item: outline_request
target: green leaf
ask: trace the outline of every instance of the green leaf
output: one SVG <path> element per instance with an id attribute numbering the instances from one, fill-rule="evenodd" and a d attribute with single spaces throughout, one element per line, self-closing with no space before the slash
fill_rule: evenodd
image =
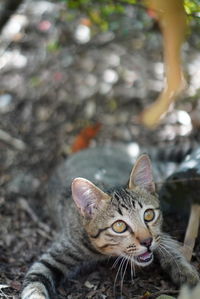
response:
<path id="1" fill-rule="evenodd" d="M 60 48 L 60 46 L 58 42 L 56 41 L 50 41 L 47 45 L 47 50 L 50 52 L 55 52 L 59 50 Z"/>

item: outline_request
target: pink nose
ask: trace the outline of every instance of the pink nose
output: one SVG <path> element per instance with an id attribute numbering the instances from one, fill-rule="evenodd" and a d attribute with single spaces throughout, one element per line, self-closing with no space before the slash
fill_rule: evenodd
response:
<path id="1" fill-rule="evenodd" d="M 151 246 L 152 242 L 152 238 L 150 237 L 145 239 L 144 239 L 140 241 L 140 244 L 148 248 Z"/>

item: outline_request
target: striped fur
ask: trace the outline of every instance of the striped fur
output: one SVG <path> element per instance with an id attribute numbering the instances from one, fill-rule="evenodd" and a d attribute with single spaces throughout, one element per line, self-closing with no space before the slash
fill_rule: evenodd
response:
<path id="1" fill-rule="evenodd" d="M 160 210 L 158 197 L 154 191 L 150 162 L 147 156 L 144 155 L 138 159 L 131 173 L 127 188 L 119 187 L 111 191 L 103 191 L 87 180 L 80 178 L 74 180 L 72 186 L 72 196 L 66 200 L 64 196 L 62 184 L 62 178 L 52 194 L 58 194 L 54 199 L 58 208 L 61 228 L 58 234 L 58 238 L 41 258 L 32 265 L 25 277 L 21 299 L 44 299 L 57 298 L 56 293 L 56 288 L 63 279 L 68 276 L 82 264 L 88 261 L 97 261 L 102 260 L 109 256 L 120 257 L 130 261 L 132 267 L 139 266 L 148 266 L 153 260 L 154 253 L 159 259 L 162 267 L 171 277 L 174 282 L 178 284 L 184 282 L 188 282 L 193 285 L 198 282 L 198 275 L 191 265 L 187 262 L 181 254 L 176 242 L 169 237 L 162 233 L 162 214 Z M 121 231 L 116 231 L 114 224 L 121 229 L 120 225 L 126 228 Z M 150 219 L 145 217 L 146 213 Z"/>

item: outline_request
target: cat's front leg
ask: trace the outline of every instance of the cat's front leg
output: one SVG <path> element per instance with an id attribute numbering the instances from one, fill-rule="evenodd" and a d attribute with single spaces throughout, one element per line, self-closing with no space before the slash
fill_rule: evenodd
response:
<path id="1" fill-rule="evenodd" d="M 180 245 L 179 247 L 178 243 L 169 236 L 165 234 L 164 233 L 161 237 L 159 245 L 157 249 L 156 250 L 156 254 L 160 261 L 161 266 L 164 270 L 171 278 L 173 282 L 177 285 L 181 285 L 185 283 L 186 283 L 191 286 L 192 286 L 196 285 L 199 281 L 199 276 L 196 270 L 186 259 L 181 252 Z"/>
<path id="2" fill-rule="evenodd" d="M 50 258 L 49 257 L 48 254 L 44 254 L 39 261 L 34 263 L 27 273 L 23 284 L 23 288 L 21 296 L 22 299 L 47 299 L 56 298 L 55 285 L 56 285 L 54 269 L 57 273 L 58 269 L 56 269 L 55 263 L 53 260 L 49 262 L 49 261 L 44 263 L 48 263 L 45 265 L 43 262 Z"/>
<path id="3" fill-rule="evenodd" d="M 34 282 L 30 283 L 30 281 L 27 286 L 23 289 L 21 296 L 22 299 L 50 299 L 49 295 L 46 288 L 43 283 L 38 282 Z"/>
<path id="4" fill-rule="evenodd" d="M 33 264 L 27 273 L 23 284 L 23 288 L 21 296 L 22 299 L 52 299 L 57 298 L 56 291 L 57 286 L 62 280 L 65 277 L 80 263 L 85 260 L 84 251 L 80 252 L 70 244 L 66 241 L 62 240 L 54 243 L 50 249 L 44 254 L 41 257 L 38 261 Z"/>

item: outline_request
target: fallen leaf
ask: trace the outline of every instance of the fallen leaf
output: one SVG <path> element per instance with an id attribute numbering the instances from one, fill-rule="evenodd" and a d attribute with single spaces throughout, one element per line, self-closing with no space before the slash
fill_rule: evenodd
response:
<path id="1" fill-rule="evenodd" d="M 92 284 L 88 281 L 87 280 L 84 284 L 87 288 L 91 289 L 95 286 Z"/>
<path id="2" fill-rule="evenodd" d="M 75 139 L 75 140 L 71 148 L 73 153 L 81 150 L 88 147 L 90 143 L 91 140 L 96 136 L 99 131 L 101 127 L 101 125 L 102 124 L 98 123 L 94 125 L 91 125 L 83 129 L 78 135 Z"/>
<path id="3" fill-rule="evenodd" d="M 147 290 L 141 298 L 142 299 L 148 299 L 151 295 L 152 294 L 148 291 Z"/>
<path id="4" fill-rule="evenodd" d="M 88 18 L 82 18 L 80 22 L 81 24 L 87 26 L 87 27 L 91 27 L 92 24 L 90 19 Z"/>

